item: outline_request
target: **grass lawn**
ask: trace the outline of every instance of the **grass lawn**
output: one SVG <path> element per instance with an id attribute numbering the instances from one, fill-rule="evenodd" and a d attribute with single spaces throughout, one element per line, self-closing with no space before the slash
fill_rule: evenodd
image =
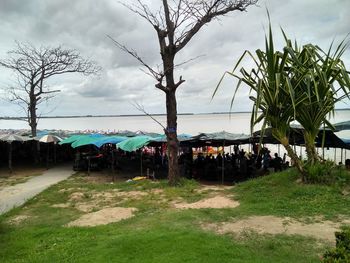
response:
<path id="1" fill-rule="evenodd" d="M 297 182 L 297 175 L 292 171 L 278 173 L 241 183 L 232 188 L 213 189 L 205 188 L 193 181 L 185 181 L 184 187 L 168 187 L 165 181 L 152 182 L 144 181 L 129 183 L 123 182 L 107 183 L 100 180 L 96 182 L 85 176 L 78 174 L 50 188 L 28 202 L 24 206 L 15 209 L 0 217 L 0 262 L 183 262 L 319 262 L 321 256 L 330 243 L 310 237 L 299 235 L 275 234 L 259 234 L 253 231 L 246 231 L 240 235 L 232 233 L 222 234 L 203 228 L 203 224 L 218 223 L 256 216 L 270 215 L 311 222 L 320 218 L 336 221 L 342 218 L 350 218 L 350 196 L 341 193 L 344 189 L 334 186 L 303 185 Z M 81 209 L 83 203 L 92 213 L 104 207 L 118 206 L 138 208 L 134 217 L 114 223 L 92 227 L 66 227 L 65 225 L 88 212 Z M 240 202 L 239 207 L 216 209 L 174 209 L 174 202 L 193 203 L 217 194 L 229 197 Z"/>

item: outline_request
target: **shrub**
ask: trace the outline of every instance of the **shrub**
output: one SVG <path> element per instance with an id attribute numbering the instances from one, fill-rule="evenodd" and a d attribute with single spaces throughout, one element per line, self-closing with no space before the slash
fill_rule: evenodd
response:
<path id="1" fill-rule="evenodd" d="M 350 227 L 346 227 L 340 232 L 335 232 L 336 242 L 336 247 L 325 252 L 324 256 L 323 257 L 323 262 L 326 263 L 349 263 L 350 261 Z"/>
<path id="2" fill-rule="evenodd" d="M 307 174 L 306 175 L 306 180 L 308 183 L 312 183 L 327 184 L 327 185 L 334 184 L 344 185 L 350 183 L 350 172 L 345 169 L 344 167 L 340 166 L 338 166 L 334 163 L 330 161 L 326 161 L 322 163 L 317 163 L 313 165 L 306 165 L 305 169 L 306 169 Z"/>

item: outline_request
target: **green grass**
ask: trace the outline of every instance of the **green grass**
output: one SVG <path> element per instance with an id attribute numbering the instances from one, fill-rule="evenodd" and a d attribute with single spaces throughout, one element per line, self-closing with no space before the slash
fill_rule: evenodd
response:
<path id="1" fill-rule="evenodd" d="M 286 262 L 286 258 L 290 262 L 317 262 L 318 257 L 313 246 L 312 240 L 295 236 L 291 237 L 280 235 L 275 237 L 252 234 L 244 240 L 238 242 L 229 236 L 220 236 L 213 233 L 202 231 L 195 227 L 187 225 L 177 224 L 167 221 L 156 224 L 160 218 L 156 216 L 154 223 L 143 227 L 134 228 L 130 224 L 136 223 L 137 219 L 109 225 L 92 228 L 34 227 L 26 227 L 18 230 L 10 228 L 1 233 L 1 244 L 5 244 L 0 253 L 0 262 Z M 19 230 L 21 234 L 16 236 Z"/>
<path id="2" fill-rule="evenodd" d="M 151 181 L 105 183 L 89 183 L 87 178 L 79 174 L 50 188 L 26 203 L 23 207 L 17 208 L 0 217 L 0 262 L 176 262 L 319 262 L 319 257 L 328 245 L 314 239 L 295 235 L 259 235 L 250 231 L 239 237 L 234 235 L 219 235 L 201 228 L 202 222 L 211 223 L 220 222 L 253 215 L 265 215 L 288 216 L 301 219 L 321 215 L 334 220 L 341 215 L 350 215 L 350 197 L 341 195 L 341 188 L 329 186 L 303 185 L 297 182 L 297 176 L 292 170 L 263 177 L 239 184 L 231 190 L 225 190 L 223 193 L 233 195 L 241 204 L 238 208 L 230 209 L 175 210 L 169 203 L 178 200 L 193 202 L 208 196 L 210 192 L 198 192 L 199 183 L 185 179 L 182 187 L 169 187 L 166 181 L 149 182 Z M 53 208 L 52 204 L 67 203 L 74 188 L 84 193 L 84 200 L 89 201 L 93 192 L 103 192 L 117 189 L 122 192 L 133 191 L 146 191 L 148 195 L 141 198 L 127 198 L 119 202 L 118 206 L 139 208 L 135 217 L 112 224 L 93 227 L 76 227 L 68 228 L 64 225 L 84 214 L 73 207 L 63 208 Z M 10 224 L 9 220 L 19 215 L 31 216 L 22 223 L 17 225 Z M 163 194 L 158 194 L 160 188 Z"/>
<path id="3" fill-rule="evenodd" d="M 335 219 L 340 215 L 350 215 L 350 195 L 342 195 L 342 189 L 338 186 L 332 186 L 309 184 L 303 184 L 298 181 L 298 176 L 295 170 L 291 169 L 281 173 L 276 173 L 249 181 L 238 185 L 234 190 L 237 199 L 241 202 L 241 206 L 239 207 L 240 213 L 245 214 L 267 215 L 288 216 L 297 218 L 302 217 L 312 217 L 320 215 L 324 216 L 329 219 Z"/>

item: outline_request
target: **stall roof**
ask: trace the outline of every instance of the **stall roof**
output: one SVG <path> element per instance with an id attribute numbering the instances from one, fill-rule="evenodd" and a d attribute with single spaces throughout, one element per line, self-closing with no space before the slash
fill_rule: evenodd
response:
<path id="1" fill-rule="evenodd" d="M 344 139 L 340 139 L 334 132 L 329 129 L 320 129 L 317 137 L 315 142 L 317 147 L 322 147 L 323 132 L 325 135 L 324 147 L 341 148 L 350 149 L 350 145 L 345 142 L 344 143 Z M 303 129 L 299 126 L 292 126 L 290 131 L 289 140 L 291 145 L 304 145 L 305 143 L 304 138 L 302 133 Z M 279 142 L 272 136 L 272 132 L 271 128 L 267 128 L 264 132 L 264 136 L 262 140 L 263 143 L 279 144 Z M 260 138 L 261 130 L 253 133 L 252 141 L 259 142 Z"/>
<path id="2" fill-rule="evenodd" d="M 140 135 L 142 136 L 137 136 L 129 138 L 117 144 L 118 148 L 119 148 L 125 151 L 131 152 L 139 149 L 149 144 L 149 142 L 154 138 L 146 135 Z"/>
<path id="3" fill-rule="evenodd" d="M 201 133 L 197 136 L 193 136 L 189 142 L 189 144 L 195 147 L 206 146 L 227 146 L 235 144 L 241 144 L 248 143 L 250 140 L 250 136 L 245 134 L 237 134 L 231 133 L 224 131 L 220 131 L 222 132 L 208 133 Z"/>

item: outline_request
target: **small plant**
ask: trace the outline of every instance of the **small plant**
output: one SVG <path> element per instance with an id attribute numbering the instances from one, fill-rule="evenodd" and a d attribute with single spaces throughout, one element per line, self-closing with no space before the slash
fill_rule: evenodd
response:
<path id="1" fill-rule="evenodd" d="M 306 182 L 309 183 L 314 183 L 330 185 L 335 184 L 342 186 L 350 183 L 350 173 L 343 167 L 335 165 L 332 161 L 326 161 L 322 163 L 316 163 L 312 165 L 306 165 L 305 170 L 306 168 Z"/>
<path id="2" fill-rule="evenodd" d="M 312 165 L 306 165 L 306 172 L 307 170 L 306 181 L 309 183 L 313 183 L 330 184 L 333 178 L 332 177 L 332 169 L 336 168 L 335 167 L 335 164 L 329 161 L 327 161 L 323 163 L 316 163 Z"/>
<path id="3" fill-rule="evenodd" d="M 350 261 L 350 227 L 348 226 L 349 227 L 344 227 L 341 232 L 335 232 L 336 242 L 336 247 L 325 252 L 324 256 L 323 257 L 323 262 L 326 263 L 349 263 Z"/>

